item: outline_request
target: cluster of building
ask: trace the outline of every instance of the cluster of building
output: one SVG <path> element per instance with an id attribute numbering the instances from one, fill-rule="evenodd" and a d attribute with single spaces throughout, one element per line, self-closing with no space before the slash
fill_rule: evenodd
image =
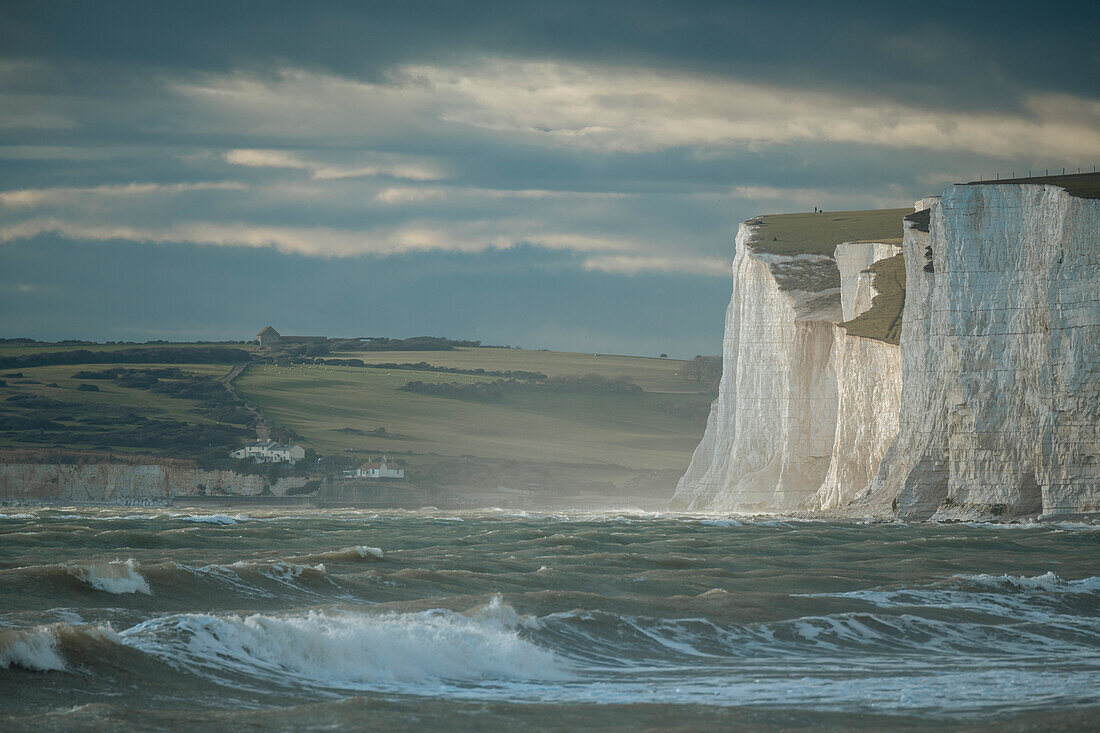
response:
<path id="1" fill-rule="evenodd" d="M 283 444 L 271 440 L 253 443 L 231 452 L 231 456 L 238 459 L 251 459 L 258 464 L 283 463 L 292 465 L 305 457 L 305 450 L 297 444 Z M 398 467 L 397 463 L 384 456 L 381 460 L 374 460 L 364 463 L 356 469 L 343 471 L 344 480 L 359 479 L 405 479 L 405 470 Z"/>
<path id="2" fill-rule="evenodd" d="M 406 476 L 404 469 L 399 468 L 384 455 L 380 461 L 370 461 L 363 464 L 357 469 L 344 472 L 344 479 L 350 479 L 362 478 L 369 479 L 402 479 Z"/>
<path id="3" fill-rule="evenodd" d="M 254 443 L 231 452 L 232 457 L 240 459 L 250 458 L 256 463 L 286 463 L 293 465 L 299 460 L 305 457 L 305 450 L 297 444 L 281 444 L 272 440 Z"/>

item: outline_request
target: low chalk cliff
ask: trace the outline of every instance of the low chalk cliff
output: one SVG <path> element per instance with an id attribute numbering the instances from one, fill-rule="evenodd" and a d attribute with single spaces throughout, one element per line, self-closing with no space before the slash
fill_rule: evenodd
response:
<path id="1" fill-rule="evenodd" d="M 284 495 L 289 488 L 304 486 L 306 478 L 290 477 L 279 479 L 269 487 L 263 477 L 256 475 L 244 475 L 228 471 L 208 471 L 166 463 L 104 463 L 61 464 L 41 463 L 0 463 L 0 497 L 15 502 L 70 504 L 93 503 L 134 504 L 163 503 L 175 497 L 208 494 L 227 494 L 243 496 L 256 496 L 268 489 L 273 495 Z"/>
<path id="2" fill-rule="evenodd" d="M 918 519 L 987 518 L 1100 512 L 1100 199 L 1077 195 L 1057 185 L 1012 182 L 998 185 L 960 185 L 917 203 L 917 212 L 905 217 L 902 243 L 857 241 L 838 245 L 833 258 L 761 251 L 760 219 L 744 224 L 737 235 L 733 295 L 727 312 L 722 383 L 703 439 L 671 502 L 674 508 L 734 511 L 826 510 Z M 825 283 L 821 269 L 831 267 L 838 276 L 836 289 L 799 290 L 799 283 Z"/>
<path id="3" fill-rule="evenodd" d="M 1076 197 L 1057 185 L 960 185 L 949 188 L 931 212 L 925 232 L 919 221 L 909 222 L 904 245 L 908 281 L 902 335 L 903 394 L 898 438 L 861 502 L 868 506 L 885 506 L 908 518 L 990 518 L 1037 514 L 1053 515 L 1100 512 L 1100 199 Z"/>

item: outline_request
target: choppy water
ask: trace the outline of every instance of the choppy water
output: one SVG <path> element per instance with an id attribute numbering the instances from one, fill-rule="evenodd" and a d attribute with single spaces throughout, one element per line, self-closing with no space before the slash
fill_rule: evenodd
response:
<path id="1" fill-rule="evenodd" d="M 0 729 L 220 728 L 248 724 L 269 728 L 594 728 L 863 727 L 1088 728 L 1100 720 L 1100 526 L 1083 524 L 1012 526 L 872 524 L 625 514 L 527 516 L 504 513 L 366 512 L 224 515 L 132 510 L 12 510 L 0 515 Z"/>

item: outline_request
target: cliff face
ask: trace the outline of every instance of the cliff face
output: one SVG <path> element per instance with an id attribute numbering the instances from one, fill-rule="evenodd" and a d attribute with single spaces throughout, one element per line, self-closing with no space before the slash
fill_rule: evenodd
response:
<path id="1" fill-rule="evenodd" d="M 673 499 L 673 505 L 687 509 L 766 508 L 793 508 L 812 495 L 827 469 L 833 435 L 829 414 L 836 409 L 835 382 L 826 378 L 833 331 L 824 322 L 799 320 L 799 310 L 813 310 L 814 296 L 780 290 L 774 273 L 816 264 L 812 259 L 771 255 L 759 258 L 748 250 L 756 226 L 747 222 L 739 228 L 733 265 L 734 287 L 726 318 L 723 371 L 718 397 L 712 409 L 705 434 Z M 828 298 L 826 307 L 838 310 Z"/>
<path id="2" fill-rule="evenodd" d="M 921 200 L 905 222 L 903 237 L 904 280 L 896 279 L 904 293 L 900 349 L 880 337 L 860 338 L 841 326 L 867 310 L 876 293 L 870 265 L 891 263 L 899 248 L 888 243 L 852 242 L 837 245 L 835 261 L 754 251 L 755 222 L 743 225 L 737 237 L 733 296 L 727 312 L 723 380 L 703 439 L 672 500 L 675 508 L 729 511 L 827 509 L 918 519 L 1001 518 L 1041 513 L 1048 515 L 1100 512 L 1100 199 L 1076 197 L 1053 185 L 955 185 L 941 197 Z M 807 271 L 811 263 L 839 270 L 839 291 L 801 293 L 798 282 L 823 282 L 821 273 Z M 860 333 L 879 322 L 871 316 L 885 312 L 877 306 L 864 317 Z M 900 304 L 894 292 L 894 326 Z M 901 260 L 890 271 L 900 278 Z"/>
<path id="3" fill-rule="evenodd" d="M 871 308 L 873 299 L 877 293 L 874 287 L 872 274 L 867 269 L 876 262 L 894 256 L 902 252 L 899 245 L 884 243 L 858 243 L 850 242 L 837 245 L 834 255 L 840 274 L 841 286 L 841 307 L 843 320 L 848 322 Z"/>
<path id="4" fill-rule="evenodd" d="M 241 474 L 225 471 L 207 471 L 170 465 L 111 463 L 65 464 L 0 463 L 0 496 L 6 500 L 55 503 L 107 503 L 130 504 L 162 502 L 174 497 L 210 493 L 225 493 L 246 496 L 262 494 L 266 484 L 262 476 Z M 289 477 L 278 481 L 269 488 L 274 495 L 284 495 L 288 488 L 305 485 L 305 478 Z"/>
<path id="5" fill-rule="evenodd" d="M 847 286 L 854 293 L 858 278 L 839 279 L 841 287 L 807 293 L 789 285 L 799 280 L 824 281 L 817 270 L 837 270 L 833 258 L 810 255 L 784 256 L 754 252 L 755 223 L 742 224 L 736 239 L 733 294 L 727 311 L 722 382 L 703 438 L 671 502 L 674 508 L 701 510 L 778 510 L 837 505 L 865 486 L 896 429 L 896 410 L 888 402 L 897 392 L 891 383 L 884 388 L 878 369 L 898 371 L 895 346 L 847 336 L 835 323 L 841 320 L 841 291 Z M 895 253 L 890 245 L 848 245 L 853 260 L 874 262 L 875 246 L 883 247 L 884 257 Z"/>
<path id="6" fill-rule="evenodd" d="M 951 187 L 932 210 L 927 234 L 910 223 L 904 241 L 907 281 L 902 339 L 903 391 L 898 438 L 863 500 L 869 507 L 889 504 L 901 516 L 913 518 L 968 518 L 1100 511 L 1100 244 L 1100 200 L 1073 197 L 1059 187 L 1039 185 L 963 185 Z"/>
<path id="7" fill-rule="evenodd" d="M 899 426 L 899 406 L 902 388 L 901 354 L 897 346 L 881 341 L 848 335 L 842 326 L 834 326 L 831 368 L 837 382 L 838 396 L 834 444 L 828 471 L 809 508 L 834 509 L 848 503 L 868 485 L 878 469 L 881 459 L 896 437 Z"/>

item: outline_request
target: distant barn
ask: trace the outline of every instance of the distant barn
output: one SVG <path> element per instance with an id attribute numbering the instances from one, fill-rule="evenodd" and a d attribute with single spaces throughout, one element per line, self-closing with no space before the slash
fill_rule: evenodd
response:
<path id="1" fill-rule="evenodd" d="M 260 346 L 272 346 L 276 344 L 324 343 L 329 339 L 325 336 L 295 336 L 291 335 L 283 336 L 271 326 L 267 326 L 257 334 L 256 340 Z"/>
<path id="2" fill-rule="evenodd" d="M 260 346 L 269 346 L 278 343 L 281 338 L 279 332 L 269 325 L 260 331 L 257 336 L 256 339 Z"/>

